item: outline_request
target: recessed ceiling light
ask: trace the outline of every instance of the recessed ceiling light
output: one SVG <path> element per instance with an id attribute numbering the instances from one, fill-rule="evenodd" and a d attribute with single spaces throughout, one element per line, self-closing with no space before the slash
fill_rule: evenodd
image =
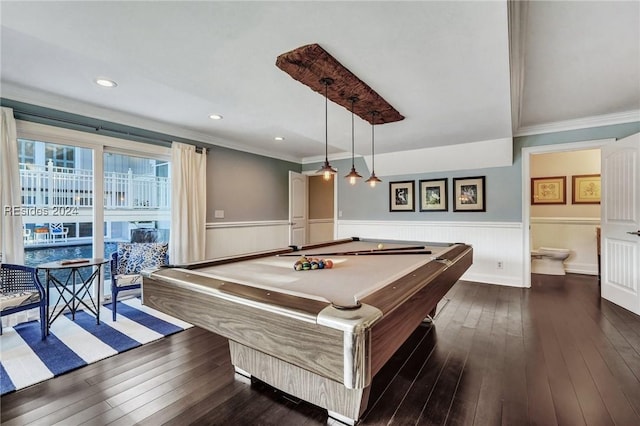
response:
<path id="1" fill-rule="evenodd" d="M 105 87 L 112 88 L 117 86 L 117 83 L 111 80 L 102 78 L 99 78 L 95 80 L 95 83 L 103 87 Z"/>
<path id="2" fill-rule="evenodd" d="M 278 136 L 274 137 L 274 140 L 278 141 L 282 141 L 286 139 L 285 138 L 281 136 Z"/>
<path id="3" fill-rule="evenodd" d="M 223 118 L 223 116 L 219 114 L 210 114 L 209 117 L 210 118 L 214 120 L 219 120 Z"/>

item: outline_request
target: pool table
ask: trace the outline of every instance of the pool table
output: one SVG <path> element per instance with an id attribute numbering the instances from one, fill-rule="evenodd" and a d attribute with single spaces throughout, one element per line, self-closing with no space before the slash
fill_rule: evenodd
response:
<path id="1" fill-rule="evenodd" d="M 466 244 L 432 243 L 409 241 L 387 241 L 351 238 L 324 243 L 294 247 L 180 265 L 172 265 L 143 273 L 143 304 L 228 338 L 232 363 L 238 373 L 255 377 L 287 393 L 327 409 L 330 416 L 349 424 L 356 423 L 367 406 L 369 390 L 373 377 L 424 319 L 434 312 L 436 305 L 472 263 L 472 248 Z M 332 268 L 295 270 L 294 265 L 303 255 L 307 258 L 330 259 L 333 263 Z"/>

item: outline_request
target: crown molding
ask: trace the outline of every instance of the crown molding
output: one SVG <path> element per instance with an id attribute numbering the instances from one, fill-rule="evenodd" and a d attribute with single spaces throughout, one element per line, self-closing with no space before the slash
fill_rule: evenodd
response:
<path id="1" fill-rule="evenodd" d="M 352 154 L 348 152 L 342 152 L 334 154 L 328 156 L 328 161 L 334 161 L 346 159 L 352 159 Z M 324 162 L 325 158 L 324 156 L 314 156 L 312 157 L 305 157 L 301 159 L 301 164 L 309 164 L 320 163 Z M 363 156 L 361 155 L 355 154 L 355 159 Z"/>
<path id="2" fill-rule="evenodd" d="M 578 119 L 554 122 L 545 124 L 521 127 L 515 134 L 516 137 L 558 132 L 611 125 L 638 122 L 640 121 L 640 110 L 633 110 L 631 111 L 595 116 Z"/>
<path id="3" fill-rule="evenodd" d="M 104 121 L 108 121 L 119 124 L 134 127 L 196 142 L 286 161 L 297 163 L 301 163 L 301 158 L 293 156 L 277 155 L 270 151 L 257 149 L 228 140 L 219 138 L 208 134 L 170 125 L 131 114 L 105 108 L 82 102 L 66 97 L 37 90 L 20 85 L 2 82 L 2 98 L 26 103 Z"/>

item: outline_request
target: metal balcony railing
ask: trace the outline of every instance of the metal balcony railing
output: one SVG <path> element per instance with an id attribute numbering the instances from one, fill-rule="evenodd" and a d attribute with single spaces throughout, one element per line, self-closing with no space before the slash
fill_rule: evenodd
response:
<path id="1" fill-rule="evenodd" d="M 46 166 L 20 163 L 20 175 L 22 191 L 22 204 L 26 207 L 64 206 L 77 207 L 92 207 L 94 198 L 93 187 L 93 171 L 71 168 L 55 167 L 50 160 Z M 127 173 L 106 172 L 104 176 L 104 209 L 157 209 L 161 210 L 170 209 L 170 195 L 171 187 L 170 178 L 134 174 L 130 168 Z"/>

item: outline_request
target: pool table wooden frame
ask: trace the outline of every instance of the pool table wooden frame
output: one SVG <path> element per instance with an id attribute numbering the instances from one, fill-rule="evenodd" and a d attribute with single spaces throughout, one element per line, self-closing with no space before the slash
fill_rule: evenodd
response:
<path id="1" fill-rule="evenodd" d="M 465 244 L 451 244 L 449 248 L 432 260 L 362 299 L 360 308 L 347 310 L 337 309 L 328 303 L 212 278 L 190 272 L 200 268 L 296 252 L 292 247 L 165 268 L 143 274 L 143 304 L 228 338 L 232 363 L 238 372 L 255 377 L 287 393 L 327 409 L 330 416 L 347 423 L 356 423 L 367 406 L 371 380 L 408 337 L 428 315 L 434 312 L 437 304 L 472 263 L 472 248 Z M 307 245 L 297 250 L 309 250 L 323 245 Z M 355 238 L 333 242 L 337 244 L 359 239 Z"/>

